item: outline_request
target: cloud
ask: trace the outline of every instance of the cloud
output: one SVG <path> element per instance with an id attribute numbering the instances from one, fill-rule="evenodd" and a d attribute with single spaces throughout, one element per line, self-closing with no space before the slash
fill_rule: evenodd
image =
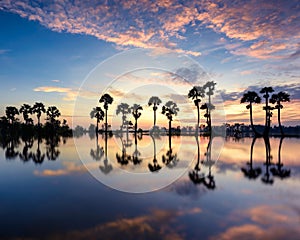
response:
<path id="1" fill-rule="evenodd" d="M 10 49 L 0 49 L 0 55 L 4 54 L 10 51 Z"/>
<path id="2" fill-rule="evenodd" d="M 12 12 L 30 20 L 39 22 L 44 26 L 54 31 L 90 35 L 102 40 L 116 44 L 117 48 L 127 48 L 131 46 L 145 48 L 163 47 L 173 49 L 179 52 L 199 56 L 200 52 L 190 49 L 184 50 L 179 46 L 186 41 L 195 41 L 195 34 L 202 31 L 203 27 L 210 29 L 222 35 L 218 44 L 223 44 L 232 54 L 248 56 L 261 59 L 279 59 L 291 56 L 296 57 L 299 46 L 298 44 L 300 37 L 299 31 L 300 25 L 298 0 L 285 1 L 262 1 L 252 0 L 248 1 L 212 0 L 196 1 L 197 0 L 178 1 L 165 0 L 163 1 L 133 0 L 109 1 L 99 2 L 95 0 L 89 1 L 72 1 L 39 3 L 27 0 L 23 1 L 6 0 L 0 2 L 0 10 Z M 226 44 L 225 35 L 227 39 L 235 40 L 238 44 L 234 43 Z"/>
<path id="3" fill-rule="evenodd" d="M 61 93 L 65 95 L 63 98 L 63 100 L 68 101 L 75 101 L 78 95 L 78 90 L 64 87 L 48 86 L 41 86 L 33 89 L 33 91 L 37 92 L 56 93 Z M 80 93 L 80 97 L 91 99 L 98 99 L 99 97 L 99 93 L 89 91 L 81 90 Z"/>
<path id="4" fill-rule="evenodd" d="M 34 171 L 34 175 L 39 176 L 47 177 L 56 176 L 70 175 L 70 174 L 86 172 L 88 170 L 82 165 L 77 165 L 76 163 L 72 162 L 63 162 L 63 168 L 61 169 L 51 170 L 53 169 L 46 169 L 41 171 L 37 170 Z"/>

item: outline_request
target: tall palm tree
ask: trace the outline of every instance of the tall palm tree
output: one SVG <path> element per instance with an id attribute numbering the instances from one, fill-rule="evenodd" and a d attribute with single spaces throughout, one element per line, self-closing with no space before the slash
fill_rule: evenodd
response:
<path id="1" fill-rule="evenodd" d="M 61 114 L 59 110 L 56 106 L 49 106 L 46 112 L 47 118 L 47 120 L 49 120 L 51 124 L 55 124 L 57 120 L 55 119 L 58 118 Z"/>
<path id="2" fill-rule="evenodd" d="M 171 123 L 173 120 L 173 115 L 175 115 L 176 116 L 179 111 L 179 109 L 176 103 L 172 101 L 168 101 L 162 108 L 162 114 L 166 115 L 166 116 L 169 121 L 169 136 L 171 136 Z"/>
<path id="3" fill-rule="evenodd" d="M 17 108 L 13 106 L 10 106 L 6 107 L 6 116 L 9 121 L 10 121 L 11 125 L 14 125 L 15 121 L 17 120 L 15 116 L 19 114 L 19 112 Z"/>
<path id="4" fill-rule="evenodd" d="M 108 126 L 107 121 L 107 117 L 108 105 L 111 104 L 112 104 L 113 100 L 113 99 L 109 94 L 105 93 L 104 96 L 103 94 L 99 100 L 100 103 L 103 103 L 105 111 L 105 131 L 107 135 Z"/>
<path id="5" fill-rule="evenodd" d="M 126 124 L 126 120 L 127 116 L 125 116 L 131 112 L 131 109 L 127 103 L 121 103 L 117 106 L 116 115 L 122 114 L 122 123 L 121 128 L 122 130 L 125 124 L 127 127 L 127 131 L 128 129 L 128 124 Z"/>
<path id="6" fill-rule="evenodd" d="M 264 105 L 263 110 L 265 110 L 265 123 L 264 136 L 268 136 L 269 134 L 271 120 L 272 114 L 271 110 L 274 109 L 268 104 L 269 102 L 269 97 L 271 96 L 268 94 L 274 92 L 274 89 L 271 87 L 265 87 L 260 90 L 260 93 L 264 94 L 263 97 L 264 99 L 265 97 L 265 107 Z"/>
<path id="7" fill-rule="evenodd" d="M 138 112 L 143 110 L 142 106 L 138 105 L 140 104 L 135 104 L 131 107 L 133 118 L 134 116 L 135 122 L 135 128 L 134 126 L 135 135 L 136 137 L 137 129 L 137 121 L 140 116 L 141 116 L 141 112 Z"/>
<path id="8" fill-rule="evenodd" d="M 251 127 L 255 135 L 256 136 L 260 136 L 261 134 L 257 132 L 257 131 L 254 126 L 253 119 L 253 111 L 252 104 L 255 103 L 261 103 L 261 99 L 259 95 L 254 91 L 249 91 L 245 93 L 244 94 L 241 100 L 241 103 L 250 103 L 245 107 L 248 109 L 250 109 L 250 119 Z"/>
<path id="9" fill-rule="evenodd" d="M 212 125 L 211 114 L 211 110 L 215 109 L 214 105 L 212 104 L 211 99 L 212 95 L 214 95 L 214 92 L 216 83 L 213 81 L 209 81 L 204 84 L 203 89 L 204 89 L 206 94 L 208 97 L 208 101 L 207 105 L 208 111 L 207 115 L 209 132 L 211 135 Z"/>
<path id="10" fill-rule="evenodd" d="M 283 107 L 282 102 L 289 102 L 290 100 L 290 95 L 287 93 L 282 91 L 277 94 L 273 94 L 271 98 L 270 99 L 270 103 L 275 104 L 276 104 L 274 108 L 278 110 L 278 122 L 280 129 L 281 135 L 284 135 L 283 129 L 281 123 L 281 110 Z"/>
<path id="11" fill-rule="evenodd" d="M 20 113 L 24 114 L 23 115 L 23 118 L 25 122 L 25 124 L 27 124 L 32 123 L 32 119 L 30 117 L 29 119 L 29 114 L 32 114 L 32 107 L 28 104 L 24 104 L 20 107 L 19 112 Z"/>
<path id="12" fill-rule="evenodd" d="M 156 124 L 156 112 L 158 107 L 157 106 L 162 103 L 162 102 L 159 97 L 155 96 L 153 96 L 149 99 L 148 103 L 148 107 L 149 106 L 153 105 L 154 119 L 154 125 L 153 125 L 155 128 Z"/>
<path id="13" fill-rule="evenodd" d="M 90 113 L 90 117 L 92 118 L 96 118 L 96 134 L 98 138 L 98 136 L 99 125 L 100 121 L 102 121 L 104 118 L 104 112 L 101 107 L 95 107 L 95 109 L 94 107 Z"/>
<path id="14" fill-rule="evenodd" d="M 38 121 L 38 126 L 40 126 L 40 120 L 41 114 L 46 112 L 45 105 L 43 103 L 39 102 L 35 102 L 35 103 L 32 108 L 32 113 L 36 113 Z"/>
<path id="15" fill-rule="evenodd" d="M 197 120 L 196 135 L 198 135 L 200 122 L 200 108 L 199 104 L 201 101 L 201 97 L 202 99 L 205 95 L 205 92 L 203 87 L 198 86 L 194 86 L 189 92 L 188 94 L 188 98 L 192 98 L 194 101 L 194 103 L 197 108 Z"/>

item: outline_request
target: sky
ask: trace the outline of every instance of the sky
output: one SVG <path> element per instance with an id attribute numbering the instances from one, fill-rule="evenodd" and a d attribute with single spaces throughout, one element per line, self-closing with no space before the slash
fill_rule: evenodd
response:
<path id="1" fill-rule="evenodd" d="M 221 96 L 223 100 L 224 119 L 228 122 L 242 122 L 249 123 L 248 111 L 244 104 L 240 104 L 240 98 L 245 91 L 252 90 L 258 91 L 265 86 L 273 86 L 276 92 L 287 91 L 291 96 L 291 102 L 284 104 L 282 120 L 284 125 L 299 125 L 300 119 L 298 112 L 300 105 L 300 4 L 298 0 L 282 1 L 259 0 L 241 1 L 223 0 L 207 1 L 186 0 L 188 1 L 171 0 L 149 1 L 144 0 L 108 1 L 23 1 L 1 0 L 0 5 L 0 80 L 2 85 L 0 89 L 0 115 L 4 114 L 6 106 L 10 105 L 18 107 L 24 103 L 32 104 L 37 101 L 42 101 L 47 106 L 56 105 L 62 113 L 62 117 L 71 122 L 73 116 L 79 124 L 88 125 L 93 121 L 89 119 L 90 104 L 84 108 L 76 108 L 77 94 L 96 105 L 101 94 L 110 85 L 111 79 L 122 81 L 122 77 L 130 77 L 129 85 L 143 82 L 133 75 L 143 76 L 147 81 L 170 86 L 176 85 L 174 78 L 170 78 L 166 71 L 160 73 L 168 78 L 157 77 L 157 71 L 152 70 L 143 75 L 143 71 L 135 72 L 129 76 L 127 72 L 120 73 L 119 62 L 131 64 L 133 59 L 143 67 L 151 66 L 158 54 L 162 58 L 171 51 L 184 56 L 200 66 L 217 84 L 216 95 Z M 191 64 L 182 70 L 192 85 L 197 85 L 204 81 L 198 71 L 194 71 Z M 94 85 L 87 87 L 85 83 L 93 81 L 97 71 L 103 70 L 106 64 L 115 66 L 106 71 L 106 77 L 94 79 Z M 255 123 L 263 123 L 262 104 L 255 107 Z M 151 109 L 147 109 L 145 99 L 130 95 L 134 99 L 143 101 L 145 121 L 150 118 Z M 140 51 L 134 52 L 137 47 L 150 56 L 147 60 L 133 56 L 132 52 L 138 55 Z M 171 65 L 167 70 L 180 73 L 180 66 L 176 67 L 178 62 L 170 60 Z M 187 99 L 185 103 L 193 110 L 193 102 Z M 183 84 L 180 93 L 181 94 L 190 87 Z M 114 116 L 115 109 L 111 108 L 110 117 Z M 275 112 L 272 124 L 277 124 Z M 185 111 L 181 114 L 187 114 L 187 108 L 183 105 Z M 125 91 L 121 97 L 127 96 Z M 84 87 L 91 88 L 88 92 Z M 150 91 L 144 94 L 154 94 Z"/>

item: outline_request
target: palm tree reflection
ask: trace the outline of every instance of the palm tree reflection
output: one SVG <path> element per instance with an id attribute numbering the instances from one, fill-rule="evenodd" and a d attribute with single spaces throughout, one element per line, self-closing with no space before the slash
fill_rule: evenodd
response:
<path id="1" fill-rule="evenodd" d="M 271 170 L 272 174 L 276 177 L 278 177 L 282 179 L 289 177 L 290 177 L 291 170 L 289 169 L 284 169 L 283 167 L 283 163 L 281 161 L 281 150 L 284 137 L 281 137 L 278 150 L 278 161 L 276 165 L 276 167 L 271 168 Z"/>
<path id="2" fill-rule="evenodd" d="M 263 177 L 261 179 L 263 183 L 272 185 L 274 181 L 271 174 L 270 173 L 271 160 L 272 158 L 271 152 L 271 148 L 270 144 L 269 137 L 265 137 L 262 139 L 264 139 L 266 155 L 266 162 L 264 164 L 266 167 L 265 173 Z"/>
<path id="3" fill-rule="evenodd" d="M 37 149 L 35 153 L 32 153 L 32 158 L 34 163 L 39 164 L 41 164 L 44 160 L 45 156 L 44 152 L 42 155 L 40 148 L 40 143 L 42 143 L 42 141 L 40 137 L 41 136 L 38 136 L 37 147 Z"/>
<path id="4" fill-rule="evenodd" d="M 251 179 L 255 179 L 260 175 L 262 171 L 260 167 L 253 168 L 253 151 L 255 143 L 257 138 L 255 137 L 254 137 L 251 144 L 250 157 L 250 162 L 247 163 L 248 167 L 249 168 L 246 168 L 242 167 L 241 170 L 247 178 Z"/>
<path id="5" fill-rule="evenodd" d="M 59 157 L 60 153 L 60 150 L 59 152 L 58 146 L 60 141 L 60 137 L 56 135 L 54 135 L 46 139 L 46 155 L 49 161 L 50 160 L 54 161 Z"/>
<path id="6" fill-rule="evenodd" d="M 123 133 L 121 133 L 121 135 L 119 137 L 121 141 L 122 147 L 122 154 L 116 153 L 117 162 L 122 165 L 127 165 L 131 159 L 131 156 L 127 154 L 126 149 L 126 144 L 125 146 L 126 140 L 123 140 Z"/>
<path id="7" fill-rule="evenodd" d="M 199 140 L 198 136 L 195 136 L 197 145 L 197 161 L 193 171 L 189 172 L 189 176 L 191 180 L 194 184 L 198 184 L 203 183 L 203 181 L 205 177 L 204 173 L 201 173 L 200 170 L 201 170 L 200 165 L 200 149 Z"/>
<path id="8" fill-rule="evenodd" d="M 149 136 L 152 138 L 153 144 L 153 164 L 149 163 L 148 166 L 149 170 L 152 172 L 156 172 L 160 170 L 161 168 L 161 167 L 158 163 L 156 156 L 156 146 L 155 137 L 152 135 Z"/>
<path id="9" fill-rule="evenodd" d="M 32 154 L 33 153 L 29 152 L 30 147 L 31 149 L 33 145 L 33 137 L 28 136 L 30 137 L 23 136 L 22 139 L 22 140 L 24 143 L 24 145 L 22 153 L 19 153 L 19 158 L 24 162 L 28 162 L 32 158 Z"/>

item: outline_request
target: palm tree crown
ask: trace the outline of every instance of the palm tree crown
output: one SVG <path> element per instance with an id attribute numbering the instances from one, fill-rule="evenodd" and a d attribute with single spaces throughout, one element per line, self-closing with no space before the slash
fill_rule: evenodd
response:
<path id="1" fill-rule="evenodd" d="M 8 120 L 10 120 L 12 124 L 13 124 L 16 119 L 15 116 L 19 114 L 19 112 L 17 108 L 13 106 L 9 106 L 7 107 L 6 108 L 6 116 Z"/>
<path id="2" fill-rule="evenodd" d="M 35 103 L 32 108 L 32 113 L 36 113 L 38 120 L 38 125 L 40 125 L 40 120 L 41 114 L 46 112 L 46 110 L 44 104 L 40 102 L 35 102 Z"/>
<path id="3" fill-rule="evenodd" d="M 148 103 L 148 107 L 149 106 L 153 105 L 154 117 L 154 126 L 156 126 L 156 111 L 158 107 L 157 106 L 162 103 L 162 102 L 159 97 L 155 96 L 153 96 L 149 99 Z"/>
<path id="4" fill-rule="evenodd" d="M 173 119 L 173 115 L 175 115 L 176 116 L 179 111 L 179 108 L 178 108 L 176 103 L 172 101 L 168 101 L 162 108 L 162 114 L 165 114 L 169 120 L 170 121 L 174 120 Z"/>
<path id="5" fill-rule="evenodd" d="M 59 109 L 55 106 L 49 106 L 46 112 L 47 116 L 48 116 L 47 119 L 48 121 L 49 119 L 50 123 L 54 124 L 56 120 L 56 118 L 57 118 L 61 115 Z"/>
<path id="6" fill-rule="evenodd" d="M 26 124 L 30 123 L 31 121 L 32 123 L 32 119 L 30 117 L 29 119 L 29 114 L 32 114 L 32 107 L 28 104 L 23 104 L 19 110 L 19 112 L 23 114 L 23 118 Z"/>
<path id="7" fill-rule="evenodd" d="M 113 100 L 113 99 L 110 95 L 106 93 L 107 94 L 102 95 L 99 101 L 100 103 L 104 103 L 104 109 L 107 110 L 108 110 L 108 104 L 112 104 Z"/>

